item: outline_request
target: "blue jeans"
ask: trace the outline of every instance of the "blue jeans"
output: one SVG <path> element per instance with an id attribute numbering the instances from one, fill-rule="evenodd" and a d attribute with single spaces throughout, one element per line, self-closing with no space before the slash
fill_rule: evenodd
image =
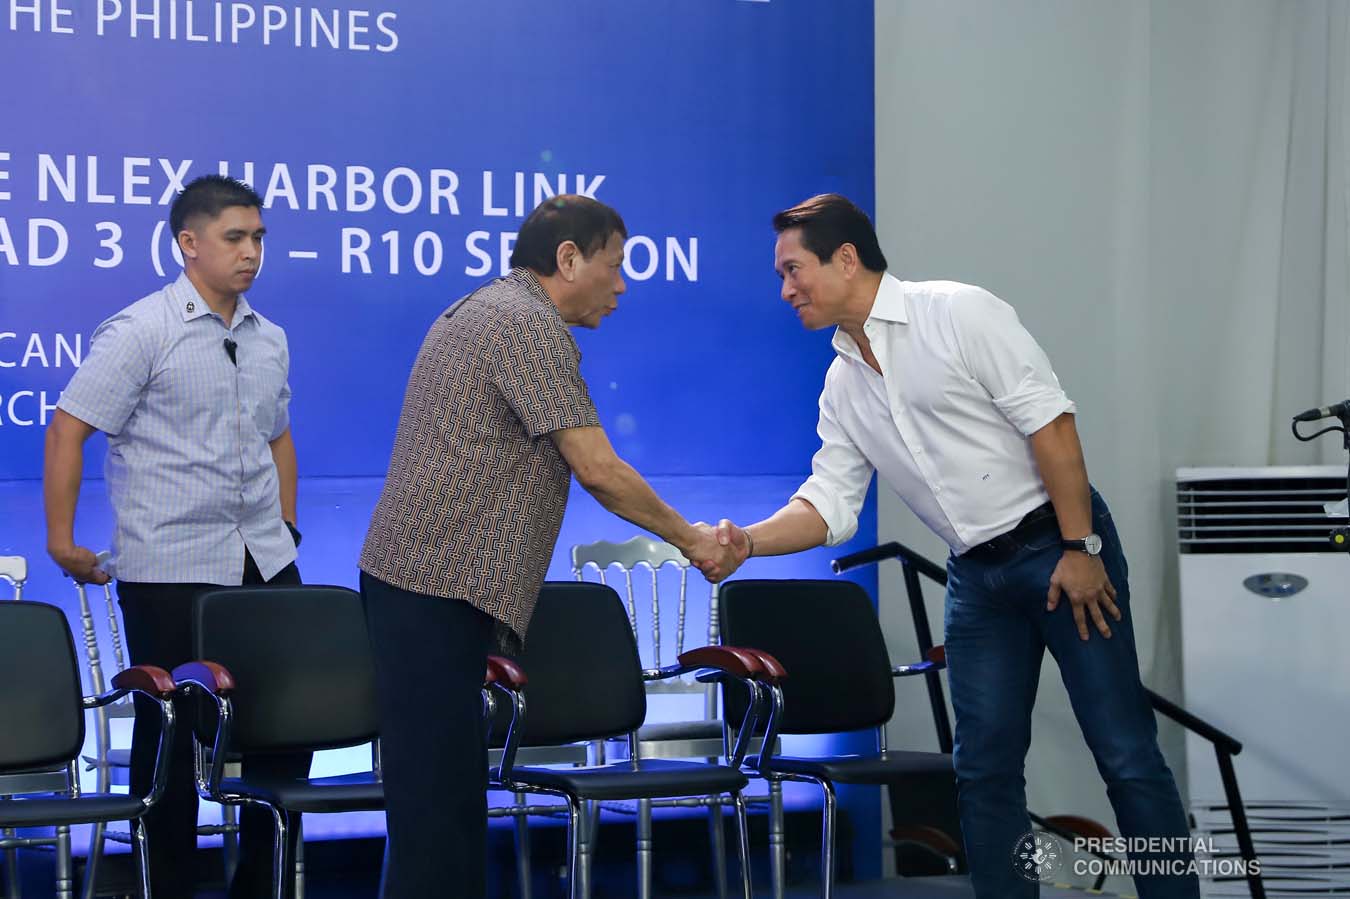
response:
<path id="1" fill-rule="evenodd" d="M 1057 662 L 1080 727 L 1103 779 L 1123 836 L 1186 838 L 1190 833 L 1175 781 L 1158 748 L 1156 719 L 1140 679 L 1129 601 L 1128 569 L 1118 535 L 1105 501 L 1092 491 L 1093 530 L 1105 541 L 1101 558 L 1116 592 L 1122 621 L 1107 620 L 1114 636 L 1106 640 L 1089 621 L 1090 640 L 1079 639 L 1067 595 L 1053 613 L 1045 611 L 1050 579 L 1062 553 L 1052 510 L 1041 526 L 1023 528 L 997 552 L 949 558 L 945 619 L 945 647 L 956 727 L 954 755 L 963 835 L 972 882 L 980 899 L 1008 899 L 1037 896 L 1039 888 L 1014 869 L 1014 848 L 1030 828 L 1025 796 L 1024 762 L 1031 740 L 1031 718 L 1044 651 L 1048 648 Z M 1196 876 L 1138 876 L 1135 883 L 1142 899 L 1200 896 Z M 1140 858 L 1190 860 L 1189 851 Z"/>

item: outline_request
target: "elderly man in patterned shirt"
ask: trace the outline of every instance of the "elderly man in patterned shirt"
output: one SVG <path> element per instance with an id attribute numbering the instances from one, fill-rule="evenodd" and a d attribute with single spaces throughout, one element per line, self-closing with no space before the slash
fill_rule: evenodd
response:
<path id="1" fill-rule="evenodd" d="M 709 528 L 687 524 L 610 446 L 579 370 L 580 354 L 568 326 L 597 328 L 626 288 L 621 274 L 627 230 L 616 211 L 586 196 L 560 196 L 541 203 L 522 224 L 511 262 L 514 270 L 452 305 L 429 329 L 410 377 L 385 487 L 374 512 L 360 562 L 362 590 L 376 659 L 389 835 L 383 889 L 385 899 L 442 895 L 451 882 L 458 897 L 484 897 L 486 856 L 486 754 L 480 690 L 486 655 L 496 644 L 511 649 L 523 639 L 557 539 L 572 475 L 610 511 L 674 544 L 715 581 L 730 558 Z"/>
<path id="2" fill-rule="evenodd" d="M 66 573 L 83 582 L 105 583 L 115 575 L 132 662 L 172 668 L 192 658 L 192 597 L 212 585 L 293 584 L 301 582 L 295 562 L 299 533 L 295 528 L 297 463 L 289 425 L 288 347 L 284 331 L 252 308 L 242 293 L 252 285 L 262 255 L 261 199 L 247 184 L 212 174 L 189 183 L 171 207 L 170 224 L 184 259 L 184 273 L 174 282 L 113 315 L 94 332 L 90 354 L 68 384 L 46 436 L 44 486 L 49 554 Z M 189 726 L 176 730 L 168 790 L 147 817 L 153 892 L 166 897 L 192 896 L 197 814 Z M 111 558 L 104 572 L 92 551 L 76 543 L 73 536 L 85 441 L 97 430 L 107 434 L 106 481 L 115 519 Z M 241 860 L 229 894 L 234 899 L 267 895 L 271 881 L 272 821 L 265 809 L 246 806 L 241 819 Z M 131 758 L 132 792 L 149 792 L 160 728 L 159 713 L 138 703 Z M 310 754 L 286 754 L 244 759 L 247 775 L 307 776 Z"/>

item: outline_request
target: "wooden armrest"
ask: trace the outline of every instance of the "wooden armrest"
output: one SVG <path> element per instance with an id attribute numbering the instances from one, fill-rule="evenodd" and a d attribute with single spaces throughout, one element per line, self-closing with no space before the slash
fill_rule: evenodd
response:
<path id="1" fill-rule="evenodd" d="M 745 648 L 749 652 L 755 654 L 763 668 L 763 672 L 758 679 L 772 684 L 777 684 L 788 677 L 785 667 L 774 656 L 767 652 L 756 648 Z"/>
<path id="2" fill-rule="evenodd" d="M 138 665 L 119 672 L 110 680 L 115 690 L 136 690 L 153 695 L 161 699 L 169 698 L 176 692 L 177 686 L 173 677 L 162 668 L 149 665 Z"/>
<path id="3" fill-rule="evenodd" d="M 487 659 L 487 667 L 484 681 L 485 685 L 499 683 L 514 690 L 520 690 L 528 684 L 528 679 L 524 671 L 515 661 L 501 656 L 489 655 Z"/>
<path id="4" fill-rule="evenodd" d="M 227 695 L 235 689 L 235 684 L 231 673 L 223 666 L 217 663 L 205 660 L 199 660 L 179 665 L 173 672 L 174 679 L 180 682 L 194 683 L 217 695 Z"/>
<path id="5" fill-rule="evenodd" d="M 892 840 L 918 843 L 947 858 L 954 859 L 961 857 L 961 847 L 951 836 L 936 827 L 925 825 L 909 825 L 894 828 L 891 832 Z"/>
<path id="6" fill-rule="evenodd" d="M 763 666 L 758 655 L 752 651 L 738 647 L 722 646 L 705 646 L 684 652 L 677 657 L 680 665 L 687 669 L 698 668 L 714 668 L 745 679 L 757 679 L 763 672 Z"/>

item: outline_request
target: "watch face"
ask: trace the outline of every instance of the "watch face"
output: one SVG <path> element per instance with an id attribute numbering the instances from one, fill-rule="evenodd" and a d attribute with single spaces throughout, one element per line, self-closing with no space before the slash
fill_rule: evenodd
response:
<path id="1" fill-rule="evenodd" d="M 1084 540 L 1084 547 L 1087 553 L 1094 556 L 1100 554 L 1103 544 L 1101 537 L 1094 533 L 1087 536 Z"/>

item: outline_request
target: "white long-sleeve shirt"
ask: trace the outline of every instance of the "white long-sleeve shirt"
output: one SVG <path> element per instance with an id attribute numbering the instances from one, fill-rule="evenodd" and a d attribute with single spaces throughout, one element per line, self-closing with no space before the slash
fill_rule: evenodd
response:
<path id="1" fill-rule="evenodd" d="M 879 376 L 863 359 L 854 340 L 838 328 L 832 341 L 837 354 L 826 375 L 817 429 L 823 444 L 812 460 L 812 474 L 795 495 L 813 504 L 828 526 L 827 545 L 837 545 L 853 535 L 870 477 L 875 469 L 909 507 L 958 554 L 1014 527 L 1028 512 L 1049 500 L 1027 438 L 1061 414 L 1074 411 L 1045 354 L 1008 304 L 981 288 L 949 281 L 905 282 L 885 273 L 864 330 L 882 372 Z"/>

